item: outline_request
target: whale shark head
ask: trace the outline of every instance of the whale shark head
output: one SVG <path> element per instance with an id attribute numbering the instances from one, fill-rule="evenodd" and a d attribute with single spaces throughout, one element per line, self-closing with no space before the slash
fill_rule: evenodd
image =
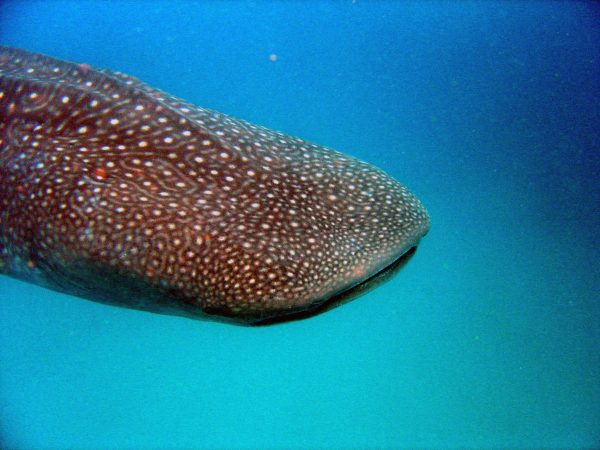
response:
<path id="1" fill-rule="evenodd" d="M 0 49 L 0 265 L 5 273 L 90 299 L 151 311 L 196 317 L 219 317 L 253 323 L 294 316 L 316 310 L 392 266 L 428 232 L 429 218 L 420 201 L 402 185 L 374 166 L 324 147 L 186 103 L 150 87 L 127 75 L 70 63 L 31 53 L 4 47 Z"/>

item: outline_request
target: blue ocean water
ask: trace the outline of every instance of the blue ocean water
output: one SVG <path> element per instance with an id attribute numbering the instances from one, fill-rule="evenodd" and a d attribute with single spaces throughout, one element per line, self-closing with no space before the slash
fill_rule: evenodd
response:
<path id="1" fill-rule="evenodd" d="M 328 146 L 376 164 L 411 188 L 431 213 L 432 228 L 409 263 L 388 283 L 345 306 L 306 320 L 259 329 L 156 315 L 101 305 L 60 294 L 4 277 L 0 278 L 0 448 L 12 448 L 592 448 L 600 445 L 600 8 L 592 2 L 511 1 L 455 2 L 312 1 L 308 2 L 112 2 L 107 1 L 0 2 L 0 43 L 128 73 L 188 101 Z"/>

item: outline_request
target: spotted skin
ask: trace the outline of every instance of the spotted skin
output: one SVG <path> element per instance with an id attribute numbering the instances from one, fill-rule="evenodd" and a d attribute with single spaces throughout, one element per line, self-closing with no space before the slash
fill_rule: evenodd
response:
<path id="1" fill-rule="evenodd" d="M 371 165 L 329 149 L 178 100 L 127 75 L 68 62 L 17 49 L 0 47 L 0 272 L 80 297 L 134 308 L 198 318 L 218 317 L 252 323 L 313 309 L 377 273 L 415 246 L 429 229 L 429 217 L 419 201 L 401 184 Z"/>

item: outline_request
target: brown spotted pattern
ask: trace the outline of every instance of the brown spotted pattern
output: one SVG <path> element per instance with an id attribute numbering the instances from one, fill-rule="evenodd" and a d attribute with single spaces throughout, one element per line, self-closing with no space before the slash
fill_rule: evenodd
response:
<path id="1" fill-rule="evenodd" d="M 426 211 L 407 189 L 375 167 L 329 149 L 180 101 L 127 75 L 66 62 L 16 49 L 0 47 L 0 271 L 79 296 L 136 308 L 200 317 L 213 314 L 252 321 L 310 308 L 375 274 L 418 243 L 430 226 Z"/>

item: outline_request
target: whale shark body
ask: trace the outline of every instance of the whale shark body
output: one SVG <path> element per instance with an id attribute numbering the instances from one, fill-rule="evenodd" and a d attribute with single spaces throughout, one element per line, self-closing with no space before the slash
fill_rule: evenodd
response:
<path id="1" fill-rule="evenodd" d="M 14 48 L 0 47 L 0 272 L 76 296 L 132 308 L 196 318 L 213 318 L 253 324 L 293 318 L 316 312 L 394 266 L 416 246 L 429 229 L 429 217 L 419 200 L 397 181 L 371 165 L 332 150 L 207 109 L 188 104 L 124 74 L 68 62 Z"/>

